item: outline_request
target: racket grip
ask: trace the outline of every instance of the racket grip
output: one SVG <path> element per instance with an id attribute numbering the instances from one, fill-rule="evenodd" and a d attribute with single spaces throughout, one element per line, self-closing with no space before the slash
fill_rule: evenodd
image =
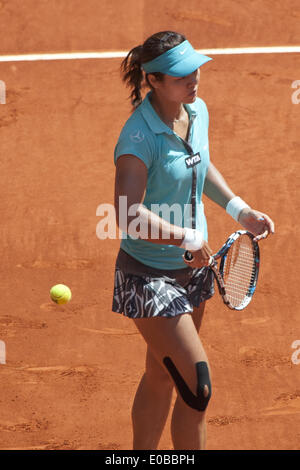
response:
<path id="1" fill-rule="evenodd" d="M 191 252 L 189 251 L 185 251 L 184 257 L 187 261 L 191 261 L 193 260 L 193 256 Z M 208 266 L 209 265 L 210 266 L 214 265 L 215 261 L 215 258 L 212 256 L 211 255 L 209 262 Z"/>
<path id="2" fill-rule="evenodd" d="M 185 251 L 184 257 L 187 261 L 191 261 L 193 260 L 193 256 L 191 252 L 189 251 Z"/>

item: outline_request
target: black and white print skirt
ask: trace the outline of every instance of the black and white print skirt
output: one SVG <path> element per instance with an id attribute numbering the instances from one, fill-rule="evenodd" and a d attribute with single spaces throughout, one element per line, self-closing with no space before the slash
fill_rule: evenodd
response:
<path id="1" fill-rule="evenodd" d="M 168 317 L 173 317 L 185 313 L 193 312 L 193 307 L 198 307 L 200 303 L 212 297 L 214 293 L 214 277 L 212 272 L 208 267 L 192 269 L 188 267 L 183 269 L 168 271 L 160 270 L 146 266 L 134 259 L 122 250 L 120 250 L 116 263 L 113 302 L 112 310 L 131 318 Z"/>

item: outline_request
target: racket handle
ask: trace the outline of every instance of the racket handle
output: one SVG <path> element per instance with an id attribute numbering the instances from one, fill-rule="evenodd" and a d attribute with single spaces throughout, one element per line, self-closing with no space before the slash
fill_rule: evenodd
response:
<path id="1" fill-rule="evenodd" d="M 187 261 L 191 261 L 193 260 L 193 256 L 191 252 L 189 251 L 185 251 L 184 257 Z"/>
<path id="2" fill-rule="evenodd" d="M 184 256 L 187 261 L 191 261 L 193 260 L 193 256 L 191 252 L 189 251 L 185 251 L 185 252 Z M 215 258 L 212 256 L 211 255 L 209 262 L 208 266 L 209 265 L 210 266 L 214 265 L 215 261 Z"/>

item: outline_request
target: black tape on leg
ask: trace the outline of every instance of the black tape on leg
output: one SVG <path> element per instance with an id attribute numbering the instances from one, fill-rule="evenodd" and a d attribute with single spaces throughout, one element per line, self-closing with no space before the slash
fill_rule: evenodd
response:
<path id="1" fill-rule="evenodd" d="M 176 386 L 182 398 L 187 405 L 194 409 L 198 411 L 205 411 L 211 396 L 211 385 L 207 363 L 202 361 L 195 364 L 197 376 L 197 395 L 194 395 L 192 391 L 189 388 L 181 375 L 173 362 L 169 357 L 165 357 L 163 361 L 165 365 L 173 379 Z M 208 392 L 207 396 L 205 396 L 205 384 L 208 388 Z"/>
<path id="2" fill-rule="evenodd" d="M 197 393 L 198 397 L 201 397 L 201 405 L 204 408 L 199 411 L 204 411 L 207 407 L 209 401 L 211 397 L 212 391 L 209 373 L 208 367 L 207 363 L 203 361 L 204 362 L 200 362 L 196 363 L 197 377 L 197 382 L 198 384 L 197 389 Z M 207 396 L 205 396 L 205 384 L 207 387 L 208 391 Z"/>

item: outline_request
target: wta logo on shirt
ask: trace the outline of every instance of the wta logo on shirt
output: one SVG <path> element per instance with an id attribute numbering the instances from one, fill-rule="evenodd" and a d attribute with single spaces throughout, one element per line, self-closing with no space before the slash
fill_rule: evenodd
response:
<path id="1" fill-rule="evenodd" d="M 187 168 L 188 169 L 193 167 L 201 162 L 201 157 L 199 151 L 197 154 L 193 155 L 190 156 L 185 159 L 186 166 Z"/>

